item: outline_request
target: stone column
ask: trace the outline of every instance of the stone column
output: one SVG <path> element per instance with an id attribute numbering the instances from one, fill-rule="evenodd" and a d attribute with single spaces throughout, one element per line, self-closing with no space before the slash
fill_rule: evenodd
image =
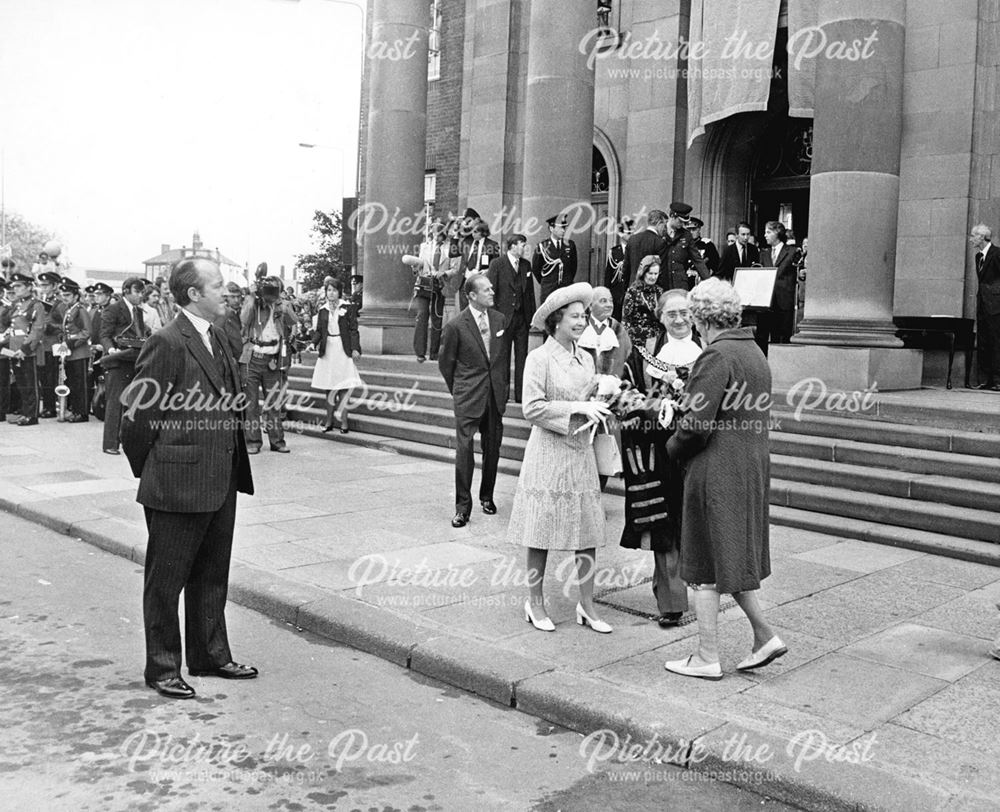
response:
<path id="1" fill-rule="evenodd" d="M 827 49 L 816 56 L 814 140 L 810 205 L 809 261 L 805 317 L 793 344 L 817 345 L 813 350 L 774 346 L 771 354 L 777 388 L 804 376 L 828 377 L 831 388 L 856 388 L 877 383 L 880 389 L 919 387 L 921 356 L 917 351 L 891 350 L 891 356 L 874 348 L 901 348 L 892 321 L 903 109 L 903 68 L 905 25 L 905 0 L 819 0 L 818 21 L 826 37 Z M 840 43 L 859 43 L 857 60 L 838 58 Z M 854 353 L 839 350 L 846 347 L 865 348 Z"/>
<path id="2" fill-rule="evenodd" d="M 400 261 L 403 254 L 416 252 L 421 241 L 426 153 L 427 81 L 429 9 L 426 0 L 372 0 L 371 40 L 366 47 L 370 80 L 364 208 L 358 218 L 358 230 L 364 230 L 362 239 L 365 305 L 361 315 L 362 350 L 373 353 L 412 353 L 413 318 L 406 313 L 414 285 L 411 270 Z"/>
<path id="3" fill-rule="evenodd" d="M 522 189 L 522 212 L 529 241 L 533 246 L 548 236 L 546 218 L 567 210 L 571 217 L 579 210 L 578 225 L 574 228 L 572 220 L 566 236 L 576 243 L 579 259 L 576 281 L 589 281 L 589 263 L 592 225 L 590 214 L 594 111 L 594 72 L 587 64 L 589 53 L 581 53 L 581 43 L 588 42 L 588 34 L 597 27 L 596 3 L 567 3 L 563 0 L 531 0 L 525 109 L 524 166 Z"/>

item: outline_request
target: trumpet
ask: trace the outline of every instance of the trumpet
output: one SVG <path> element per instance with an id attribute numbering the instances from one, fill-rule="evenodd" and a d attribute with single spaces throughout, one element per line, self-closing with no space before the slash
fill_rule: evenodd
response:
<path id="1" fill-rule="evenodd" d="M 66 357 L 70 354 L 70 350 L 64 342 L 53 347 L 53 354 L 59 356 L 60 362 L 57 386 L 53 389 L 54 393 L 59 399 L 58 407 L 57 422 L 65 422 L 66 418 L 67 400 L 71 390 L 66 384 L 66 376 L 65 363 Z"/>

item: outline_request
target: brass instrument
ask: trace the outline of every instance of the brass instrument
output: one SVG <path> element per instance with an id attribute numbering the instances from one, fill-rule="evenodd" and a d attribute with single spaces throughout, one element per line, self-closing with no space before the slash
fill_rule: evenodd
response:
<path id="1" fill-rule="evenodd" d="M 61 343 L 53 347 L 53 355 L 59 356 L 60 362 L 57 385 L 54 389 L 54 394 L 59 398 L 57 413 L 57 422 L 65 422 L 66 418 L 67 399 L 71 391 L 66 382 L 65 359 L 71 352 L 65 343 Z"/>

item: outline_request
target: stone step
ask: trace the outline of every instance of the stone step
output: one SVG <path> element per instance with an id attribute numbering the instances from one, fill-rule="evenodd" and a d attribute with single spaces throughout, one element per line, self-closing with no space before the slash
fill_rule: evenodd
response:
<path id="1" fill-rule="evenodd" d="M 851 490 L 917 500 L 929 503 L 938 503 L 996 512 L 1000 506 L 1000 483 L 982 482 L 959 478 L 935 475 L 928 475 L 793 457 L 771 453 L 771 478 L 842 488 L 849 484 Z M 996 517 L 1000 523 L 1000 513 Z"/>
<path id="2" fill-rule="evenodd" d="M 929 504 L 915 500 L 856 490 L 771 478 L 771 503 L 841 517 L 868 521 L 1000 544 L 1000 523 L 996 512 L 937 503 Z"/>

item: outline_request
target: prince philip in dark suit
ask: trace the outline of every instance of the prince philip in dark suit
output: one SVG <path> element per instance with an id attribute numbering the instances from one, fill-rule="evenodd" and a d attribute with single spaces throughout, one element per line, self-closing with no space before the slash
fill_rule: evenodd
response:
<path id="1" fill-rule="evenodd" d="M 225 312 L 223 280 L 217 265 L 206 258 L 183 259 L 172 268 L 169 286 L 181 310 L 171 322 L 149 338 L 137 359 L 135 378 L 123 396 L 122 444 L 134 475 L 140 478 L 137 500 L 144 506 L 148 535 L 145 565 L 143 611 L 146 642 L 145 682 L 165 697 L 190 699 L 196 692 L 181 678 L 181 638 L 177 610 L 181 590 L 185 598 L 185 655 L 190 675 L 243 679 L 257 677 L 257 669 L 234 662 L 229 648 L 224 613 L 227 595 L 237 492 L 254 493 L 243 429 L 244 408 L 238 369 L 223 333 L 211 323 Z"/>
<path id="2" fill-rule="evenodd" d="M 471 486 L 474 467 L 473 446 L 475 431 L 479 429 L 483 454 L 482 477 L 479 496 L 484 513 L 491 516 L 497 512 L 493 495 L 503 431 L 502 418 L 507 400 L 509 357 L 503 336 L 504 317 L 492 308 L 494 297 L 493 286 L 485 275 L 475 274 L 466 281 L 464 290 L 470 305 L 444 327 L 439 361 L 439 368 L 453 397 L 456 425 L 456 513 L 451 526 L 461 527 L 468 523 L 472 507 Z"/>

